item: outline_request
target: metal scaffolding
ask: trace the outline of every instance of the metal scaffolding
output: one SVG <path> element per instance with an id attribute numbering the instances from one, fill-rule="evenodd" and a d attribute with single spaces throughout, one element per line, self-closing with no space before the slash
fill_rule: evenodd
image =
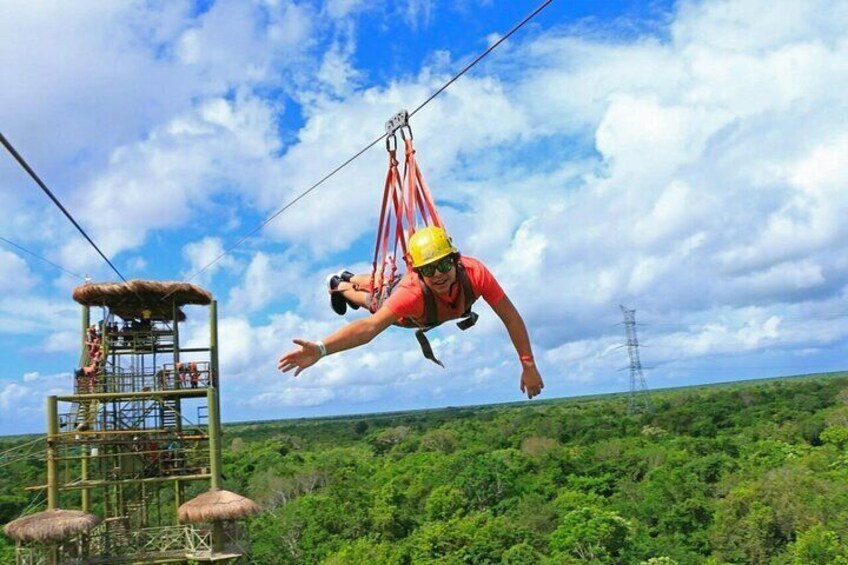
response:
<path id="1" fill-rule="evenodd" d="M 211 488 L 219 490 L 222 482 L 218 374 L 217 309 L 214 299 L 209 305 L 209 345 L 191 348 L 180 346 L 179 324 L 185 317 L 178 294 L 148 305 L 136 291 L 137 300 L 128 307 L 126 299 L 117 307 L 108 301 L 98 307 L 82 306 L 82 343 L 81 368 L 75 372 L 73 394 L 47 397 L 47 484 L 28 487 L 28 490 L 47 490 L 48 509 L 79 509 L 103 519 L 94 529 L 59 544 L 18 543 L 17 564 L 55 564 L 235 562 L 247 552 L 245 529 L 235 522 L 205 526 L 179 524 L 177 510 L 190 496 Z M 91 318 L 97 309 L 101 314 L 93 324 Z"/>

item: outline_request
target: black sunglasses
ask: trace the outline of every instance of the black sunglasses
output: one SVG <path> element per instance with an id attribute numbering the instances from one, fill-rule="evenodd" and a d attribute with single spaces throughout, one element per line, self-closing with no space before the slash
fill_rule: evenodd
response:
<path id="1" fill-rule="evenodd" d="M 418 273 L 425 277 L 433 277 L 437 269 L 440 273 L 448 273 L 453 266 L 453 257 L 449 255 L 436 262 L 421 266 L 416 269 Z"/>

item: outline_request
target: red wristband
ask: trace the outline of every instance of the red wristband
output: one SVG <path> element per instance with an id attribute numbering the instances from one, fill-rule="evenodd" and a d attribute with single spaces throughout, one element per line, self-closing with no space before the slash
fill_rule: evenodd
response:
<path id="1" fill-rule="evenodd" d="M 534 362 L 534 359 L 533 355 L 520 355 L 519 359 L 523 362 Z"/>

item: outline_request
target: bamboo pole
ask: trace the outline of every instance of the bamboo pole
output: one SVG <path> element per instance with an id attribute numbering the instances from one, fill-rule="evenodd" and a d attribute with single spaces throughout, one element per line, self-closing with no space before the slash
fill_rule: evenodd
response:
<path id="1" fill-rule="evenodd" d="M 88 348 L 86 344 L 87 336 L 87 331 L 90 324 L 90 310 L 88 306 L 82 306 L 82 325 L 81 342 L 83 366 L 86 366 L 90 360 Z"/>
<path id="2" fill-rule="evenodd" d="M 217 387 L 209 387 L 208 390 L 209 435 L 210 439 L 209 443 L 210 457 L 211 483 L 211 490 L 216 491 L 222 489 L 222 464 L 220 434 L 220 423 Z M 213 522 L 212 543 L 212 547 L 213 553 L 223 551 L 224 544 L 223 525 L 220 521 Z"/>
<path id="3" fill-rule="evenodd" d="M 217 301 L 212 299 L 210 306 L 210 386 L 217 388 L 219 387 L 219 362 L 218 339 L 217 312 Z"/>
<path id="4" fill-rule="evenodd" d="M 87 366 L 89 359 L 89 352 L 86 343 L 87 330 L 90 324 L 90 310 L 88 306 L 82 306 L 82 348 L 83 366 Z M 81 463 L 81 479 L 84 484 L 88 479 L 88 462 L 89 450 L 87 446 L 83 446 L 83 455 Z M 90 512 L 90 489 L 83 489 L 81 496 L 81 505 L 84 512 Z"/>
<path id="5" fill-rule="evenodd" d="M 47 401 L 48 432 L 47 443 L 47 464 L 48 486 L 48 509 L 53 510 L 58 509 L 58 496 L 59 492 L 58 477 L 58 460 L 56 444 L 56 438 L 59 432 L 59 428 L 57 407 L 58 405 L 56 396 L 48 396 Z"/>
<path id="6" fill-rule="evenodd" d="M 89 449 L 87 446 L 83 446 L 83 451 L 85 455 L 82 457 L 81 464 L 81 480 L 83 484 L 86 484 L 88 480 L 88 457 Z M 89 488 L 83 488 L 81 496 L 81 501 L 82 511 L 88 513 L 90 512 L 91 500 L 91 494 Z"/>
<path id="7" fill-rule="evenodd" d="M 90 325 L 90 308 L 87 306 L 82 306 L 81 343 L 82 351 L 83 367 L 87 366 L 90 361 L 89 349 L 86 343 L 88 328 Z M 82 445 L 81 473 L 81 479 L 83 483 L 87 482 L 88 478 L 89 450 L 88 446 Z M 83 512 L 90 512 L 91 502 L 91 491 L 87 488 L 83 488 L 81 492 L 81 506 Z M 77 410 L 81 410 L 81 405 L 78 404 Z M 84 538 L 87 546 L 87 536 Z M 90 405 L 85 407 L 90 410 Z M 87 421 L 89 415 L 87 415 L 86 420 Z M 75 423 L 69 422 L 70 425 Z"/>
<path id="8" fill-rule="evenodd" d="M 175 516 L 178 515 L 179 508 L 183 503 L 183 491 L 180 480 L 174 480 L 175 494 Z"/>
<path id="9" fill-rule="evenodd" d="M 220 440 L 219 433 L 220 429 L 218 424 L 219 420 L 219 410 L 217 392 L 216 388 L 210 387 L 207 391 L 208 408 L 209 418 L 209 440 L 211 483 L 211 490 L 219 490 L 222 488 L 221 467 L 222 461 Z"/>
<path id="10" fill-rule="evenodd" d="M 178 313 L 179 309 L 177 305 L 176 300 L 172 300 L 172 314 L 173 328 L 174 354 L 175 388 L 182 389 L 182 375 L 180 370 L 178 369 L 180 361 L 180 347 L 179 326 Z M 182 407 L 181 398 L 177 397 L 174 404 L 177 414 L 182 414 Z M 176 429 L 178 434 L 182 434 L 182 417 L 178 417 L 176 421 Z"/>

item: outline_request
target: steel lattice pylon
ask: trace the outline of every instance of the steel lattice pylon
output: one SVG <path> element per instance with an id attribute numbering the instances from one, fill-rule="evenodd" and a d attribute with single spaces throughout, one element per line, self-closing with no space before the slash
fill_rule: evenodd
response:
<path id="1" fill-rule="evenodd" d="M 629 309 L 620 304 L 621 311 L 624 317 L 624 325 L 627 339 L 626 344 L 630 361 L 630 389 L 628 409 L 630 415 L 640 412 L 654 413 L 655 411 L 643 373 L 639 353 L 639 344 L 636 330 L 635 309 Z"/>

